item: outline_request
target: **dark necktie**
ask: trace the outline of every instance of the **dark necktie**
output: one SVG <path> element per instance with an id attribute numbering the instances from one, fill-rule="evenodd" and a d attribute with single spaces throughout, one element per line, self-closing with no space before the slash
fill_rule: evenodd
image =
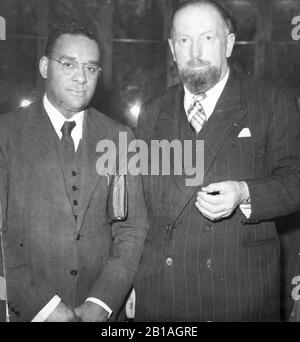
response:
<path id="1" fill-rule="evenodd" d="M 205 94 L 200 94 L 195 97 L 188 111 L 188 119 L 196 134 L 198 134 L 201 129 L 204 125 L 206 121 L 206 116 L 202 105 L 201 102 L 206 96 Z"/>
<path id="2" fill-rule="evenodd" d="M 64 154 L 64 158 L 66 162 L 72 162 L 74 158 L 75 153 L 75 149 L 74 142 L 71 136 L 71 132 L 76 125 L 75 121 L 65 121 L 61 129 L 62 134 L 62 138 L 61 141 L 63 145 Z"/>

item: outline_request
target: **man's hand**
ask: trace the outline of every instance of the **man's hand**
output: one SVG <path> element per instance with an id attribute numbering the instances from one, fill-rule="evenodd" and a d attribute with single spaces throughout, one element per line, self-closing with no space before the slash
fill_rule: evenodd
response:
<path id="1" fill-rule="evenodd" d="M 79 317 L 77 317 L 74 311 L 75 310 L 73 310 L 67 306 L 61 301 L 56 308 L 48 317 L 45 321 L 46 322 L 76 322 L 80 321 Z"/>
<path id="2" fill-rule="evenodd" d="M 77 308 L 75 310 L 76 315 L 81 318 L 82 322 L 107 322 L 109 313 L 103 308 L 99 305 L 90 301 L 86 301 L 81 305 Z"/>
<path id="3" fill-rule="evenodd" d="M 246 202 L 249 197 L 249 192 L 247 184 L 245 182 L 229 181 L 214 183 L 202 188 L 202 190 L 198 192 L 197 199 L 195 204 L 199 211 L 206 217 L 211 220 L 218 220 L 230 216 L 236 207 L 241 204 Z"/>

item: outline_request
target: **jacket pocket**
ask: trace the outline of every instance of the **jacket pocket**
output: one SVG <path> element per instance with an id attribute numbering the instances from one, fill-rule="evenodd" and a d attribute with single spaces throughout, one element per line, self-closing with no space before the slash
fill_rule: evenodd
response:
<path id="1" fill-rule="evenodd" d="M 275 226 L 273 222 L 260 222 L 262 223 L 252 224 L 245 224 L 241 227 L 242 229 L 242 245 L 246 247 L 254 247 L 272 243 L 276 243 L 278 239 L 278 237 Z"/>
<path id="2" fill-rule="evenodd" d="M 249 247 L 247 248 L 253 247 L 257 247 L 269 244 L 276 243 L 277 239 L 275 238 L 269 238 L 271 239 L 266 239 L 260 240 L 249 242 L 244 242 L 243 245 L 245 247 Z"/>

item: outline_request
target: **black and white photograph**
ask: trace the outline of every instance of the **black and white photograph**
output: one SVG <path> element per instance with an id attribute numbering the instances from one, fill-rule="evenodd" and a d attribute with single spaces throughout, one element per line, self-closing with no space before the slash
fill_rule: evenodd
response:
<path id="1" fill-rule="evenodd" d="M 200 336 L 199 322 L 300 322 L 300 0 L 0 0 L 0 322 L 106 322 L 98 336 L 116 336 L 131 339 L 138 336 L 181 337 Z"/>

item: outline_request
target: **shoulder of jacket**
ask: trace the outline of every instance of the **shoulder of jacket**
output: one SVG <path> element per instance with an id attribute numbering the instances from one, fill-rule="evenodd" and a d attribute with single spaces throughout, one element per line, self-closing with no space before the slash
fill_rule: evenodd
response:
<path id="1" fill-rule="evenodd" d="M 143 103 L 140 114 L 139 121 L 144 121 L 145 119 L 148 123 L 149 122 L 155 121 L 162 105 L 169 99 L 171 98 L 175 98 L 182 86 L 180 84 L 176 84 L 176 85 L 170 87 L 164 92 L 151 98 Z"/>
<path id="2" fill-rule="evenodd" d="M 91 107 L 88 108 L 89 113 L 93 115 L 99 123 L 102 126 L 109 132 L 114 135 L 116 135 L 120 132 L 126 132 L 131 135 L 132 133 L 133 135 L 131 128 L 111 118 L 107 115 Z"/>

